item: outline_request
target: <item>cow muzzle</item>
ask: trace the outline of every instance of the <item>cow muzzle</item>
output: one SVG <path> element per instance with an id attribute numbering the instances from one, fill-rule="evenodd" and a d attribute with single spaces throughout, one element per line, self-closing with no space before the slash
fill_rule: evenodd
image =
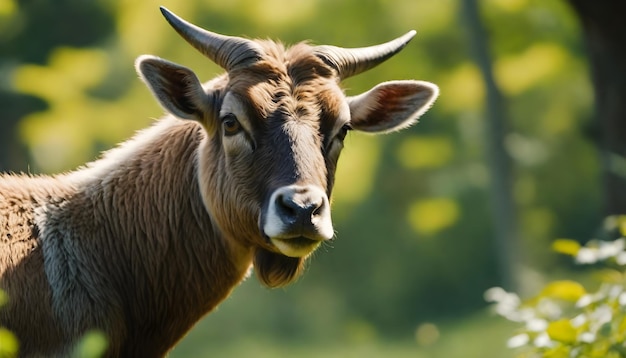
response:
<path id="1" fill-rule="evenodd" d="M 266 207 L 266 211 L 262 217 L 261 228 L 264 234 L 269 240 L 282 254 L 292 257 L 303 257 L 315 250 L 323 241 L 332 239 L 334 235 L 330 212 L 330 205 L 327 195 L 321 188 L 314 186 L 289 185 L 279 188 L 273 192 Z"/>

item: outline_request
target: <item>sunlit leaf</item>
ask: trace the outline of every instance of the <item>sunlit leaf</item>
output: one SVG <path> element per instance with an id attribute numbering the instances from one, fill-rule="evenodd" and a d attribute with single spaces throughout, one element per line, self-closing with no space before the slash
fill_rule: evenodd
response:
<path id="1" fill-rule="evenodd" d="M 570 321 L 566 319 L 562 319 L 557 321 L 551 322 L 546 330 L 551 339 L 561 342 L 568 343 L 572 343 L 576 341 L 577 336 L 577 332 L 572 326 Z"/>
<path id="2" fill-rule="evenodd" d="M 581 246 L 577 241 L 569 239 L 556 239 L 552 244 L 552 249 L 557 252 L 563 254 L 574 256 L 577 254 Z"/>
<path id="3" fill-rule="evenodd" d="M 594 342 L 592 346 L 591 347 L 590 358 L 607 358 L 607 354 L 609 353 L 610 346 L 606 340 L 601 340 Z"/>
<path id="4" fill-rule="evenodd" d="M 541 293 L 542 297 L 543 296 L 560 299 L 568 301 L 575 302 L 583 296 L 586 292 L 581 284 L 577 282 L 568 280 L 564 280 L 562 281 L 556 281 L 552 282 L 545 286 Z"/>
<path id="5" fill-rule="evenodd" d="M 104 52 L 100 50 L 89 49 L 57 48 L 50 57 L 49 66 L 25 65 L 19 67 L 15 73 L 13 80 L 15 88 L 21 92 L 35 95 L 47 100 L 52 107 L 57 103 L 65 101 L 78 101 L 82 99 L 84 90 L 92 87 L 99 83 L 105 76 L 108 65 L 108 61 Z"/>
<path id="6" fill-rule="evenodd" d="M 562 68 L 563 64 L 567 61 L 568 57 L 567 51 L 559 45 L 550 43 L 536 43 L 519 55 L 500 58 L 495 63 L 495 74 L 503 90 L 512 95 L 517 95 L 542 81 L 548 80 L 552 74 L 553 75 Z"/>
<path id="7" fill-rule="evenodd" d="M 0 0 L 0 16 L 5 16 L 7 17 L 12 15 L 19 9 L 15 0 Z"/>
<path id="8" fill-rule="evenodd" d="M 103 356 L 108 346 L 108 342 L 105 334 L 99 331 L 90 331 L 83 336 L 76 347 L 75 354 L 76 357 L 87 358 L 97 358 Z"/>
<path id="9" fill-rule="evenodd" d="M 502 10 L 509 12 L 514 12 L 512 13 L 518 12 L 528 6 L 529 0 L 489 0 L 485 2 L 485 6 L 495 6 Z"/>
<path id="10" fill-rule="evenodd" d="M 423 1 L 405 1 L 400 5 L 397 0 L 380 0 L 389 14 L 389 18 L 393 18 L 393 22 L 405 28 L 416 28 L 420 36 L 431 34 L 439 34 L 446 30 L 446 25 L 455 20 L 458 2 L 453 0 Z"/>
<path id="11" fill-rule="evenodd" d="M 438 99 L 439 109 L 447 111 L 464 111 L 481 108 L 485 94 L 485 87 L 479 70 L 473 63 L 465 63 L 450 71 L 439 84 L 442 93 L 446 93 Z"/>
<path id="12" fill-rule="evenodd" d="M 451 159 L 453 155 L 453 144 L 450 138 L 444 137 L 439 137 L 411 136 L 404 140 L 399 147 L 397 151 L 397 157 L 401 164 L 407 168 L 413 169 L 434 168 L 440 167 L 448 163 Z"/>
<path id="13" fill-rule="evenodd" d="M 619 322 L 619 324 L 617 330 L 618 332 L 622 334 L 626 334 L 626 317 L 622 317 Z"/>
<path id="14" fill-rule="evenodd" d="M 457 203 L 453 200 L 446 198 L 435 198 L 431 199 L 420 200 L 412 204 L 409 209 L 408 216 L 408 220 L 412 228 L 418 233 L 430 235 L 438 232 L 452 225 L 458 220 L 459 214 L 459 208 Z"/>
<path id="15" fill-rule="evenodd" d="M 154 51 L 160 46 L 165 44 L 164 40 L 166 31 L 171 31 L 158 13 L 155 3 L 148 1 L 120 1 L 118 10 L 117 23 L 118 32 L 124 35 L 119 37 L 120 45 L 133 53 L 149 53 Z M 168 5 L 168 7 L 179 15 L 191 20 L 190 16 L 192 12 L 194 2 L 190 1 L 180 1 L 175 3 L 175 7 Z M 167 33 L 174 35 L 170 32 Z"/>
<path id="16" fill-rule="evenodd" d="M 0 327 L 0 357 L 11 357 L 16 356 L 19 348 L 19 343 L 13 333 L 8 330 L 4 328 Z"/>
<path id="17" fill-rule="evenodd" d="M 542 354 L 542 358 L 571 358 L 570 353 L 571 350 L 569 346 L 560 345 L 559 346 L 549 349 Z"/>
<path id="18" fill-rule="evenodd" d="M 265 26 L 281 26 L 279 27 L 293 26 L 298 23 L 306 20 L 312 17 L 316 14 L 316 10 L 317 0 L 303 0 L 291 2 L 286 7 L 283 0 L 267 0 L 263 1 L 251 0 L 247 0 L 245 5 L 239 8 L 239 11 L 245 11 L 250 14 L 249 19 L 257 21 Z"/>

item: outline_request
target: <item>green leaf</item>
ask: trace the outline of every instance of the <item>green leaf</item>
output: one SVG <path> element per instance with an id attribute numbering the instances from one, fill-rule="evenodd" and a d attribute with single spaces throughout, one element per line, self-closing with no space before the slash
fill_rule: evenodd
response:
<path id="1" fill-rule="evenodd" d="M 561 345 L 558 346 L 550 349 L 543 353 L 542 357 L 545 358 L 569 358 L 570 356 L 570 347 Z"/>
<path id="2" fill-rule="evenodd" d="M 82 358 L 95 358 L 103 356 L 108 346 L 108 342 L 106 337 L 103 332 L 94 330 L 86 333 L 81 339 L 76 348 L 74 356 Z"/>
<path id="3" fill-rule="evenodd" d="M 0 357 L 11 357 L 16 356 L 19 348 L 19 344 L 18 341 L 12 332 L 4 328 L 0 328 Z"/>
<path id="4" fill-rule="evenodd" d="M 581 247 L 581 246 L 577 241 L 569 239 L 556 239 L 552 244 L 552 249 L 559 253 L 568 255 L 572 256 L 576 256 Z"/>
<path id="5" fill-rule="evenodd" d="M 541 293 L 541 296 L 549 297 L 569 301 L 575 302 L 583 296 L 586 292 L 583 286 L 579 283 L 574 281 L 568 280 L 564 280 L 560 281 L 555 281 L 545 286 Z"/>
<path id="6" fill-rule="evenodd" d="M 546 331 L 550 338 L 557 341 L 565 343 L 572 343 L 576 341 L 577 336 L 577 332 L 572 326 L 568 319 L 562 319 L 550 323 Z"/>

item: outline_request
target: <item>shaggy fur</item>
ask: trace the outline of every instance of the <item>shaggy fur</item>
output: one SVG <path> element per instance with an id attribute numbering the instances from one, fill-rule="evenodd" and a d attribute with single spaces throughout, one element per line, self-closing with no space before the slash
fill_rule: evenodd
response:
<path id="1" fill-rule="evenodd" d="M 87 330 L 97 328 L 105 332 L 109 338 L 110 356 L 162 356 L 201 317 L 227 296 L 232 289 L 245 275 L 251 260 L 251 253 L 220 238 L 200 198 L 197 170 L 196 150 L 204 135 L 200 126 L 193 122 L 167 118 L 150 131 L 110 153 L 105 159 L 75 173 L 56 177 L 28 177 L 6 176 L 0 179 L 0 230 L 2 237 L 0 261 L 1 287 L 10 297 L 9 305 L 0 311 L 0 322 L 19 336 L 23 355 L 67 355 L 75 340 Z"/>

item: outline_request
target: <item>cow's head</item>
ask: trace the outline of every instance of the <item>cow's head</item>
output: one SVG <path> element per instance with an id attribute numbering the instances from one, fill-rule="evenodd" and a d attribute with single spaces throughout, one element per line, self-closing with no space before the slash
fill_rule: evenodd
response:
<path id="1" fill-rule="evenodd" d="M 436 85 L 420 81 L 394 81 L 382 83 L 360 95 L 347 98 L 340 86 L 341 80 L 372 68 L 400 51 L 414 35 L 414 31 L 382 45 L 356 49 L 301 44 L 285 49 L 281 44 L 221 35 L 196 27 L 162 8 L 165 18 L 183 38 L 228 72 L 203 86 L 190 69 L 153 56 L 142 56 L 137 61 L 137 70 L 163 107 L 173 115 L 201 123 L 207 134 L 198 153 L 199 179 L 205 205 L 222 235 L 254 250 L 254 266 L 261 281 L 268 286 L 284 285 L 298 276 L 306 259 L 322 242 L 333 239 L 334 232 L 331 220 L 329 198 L 332 191 L 336 166 L 348 130 L 382 133 L 403 129 L 414 123 L 431 105 L 439 93 Z"/>

